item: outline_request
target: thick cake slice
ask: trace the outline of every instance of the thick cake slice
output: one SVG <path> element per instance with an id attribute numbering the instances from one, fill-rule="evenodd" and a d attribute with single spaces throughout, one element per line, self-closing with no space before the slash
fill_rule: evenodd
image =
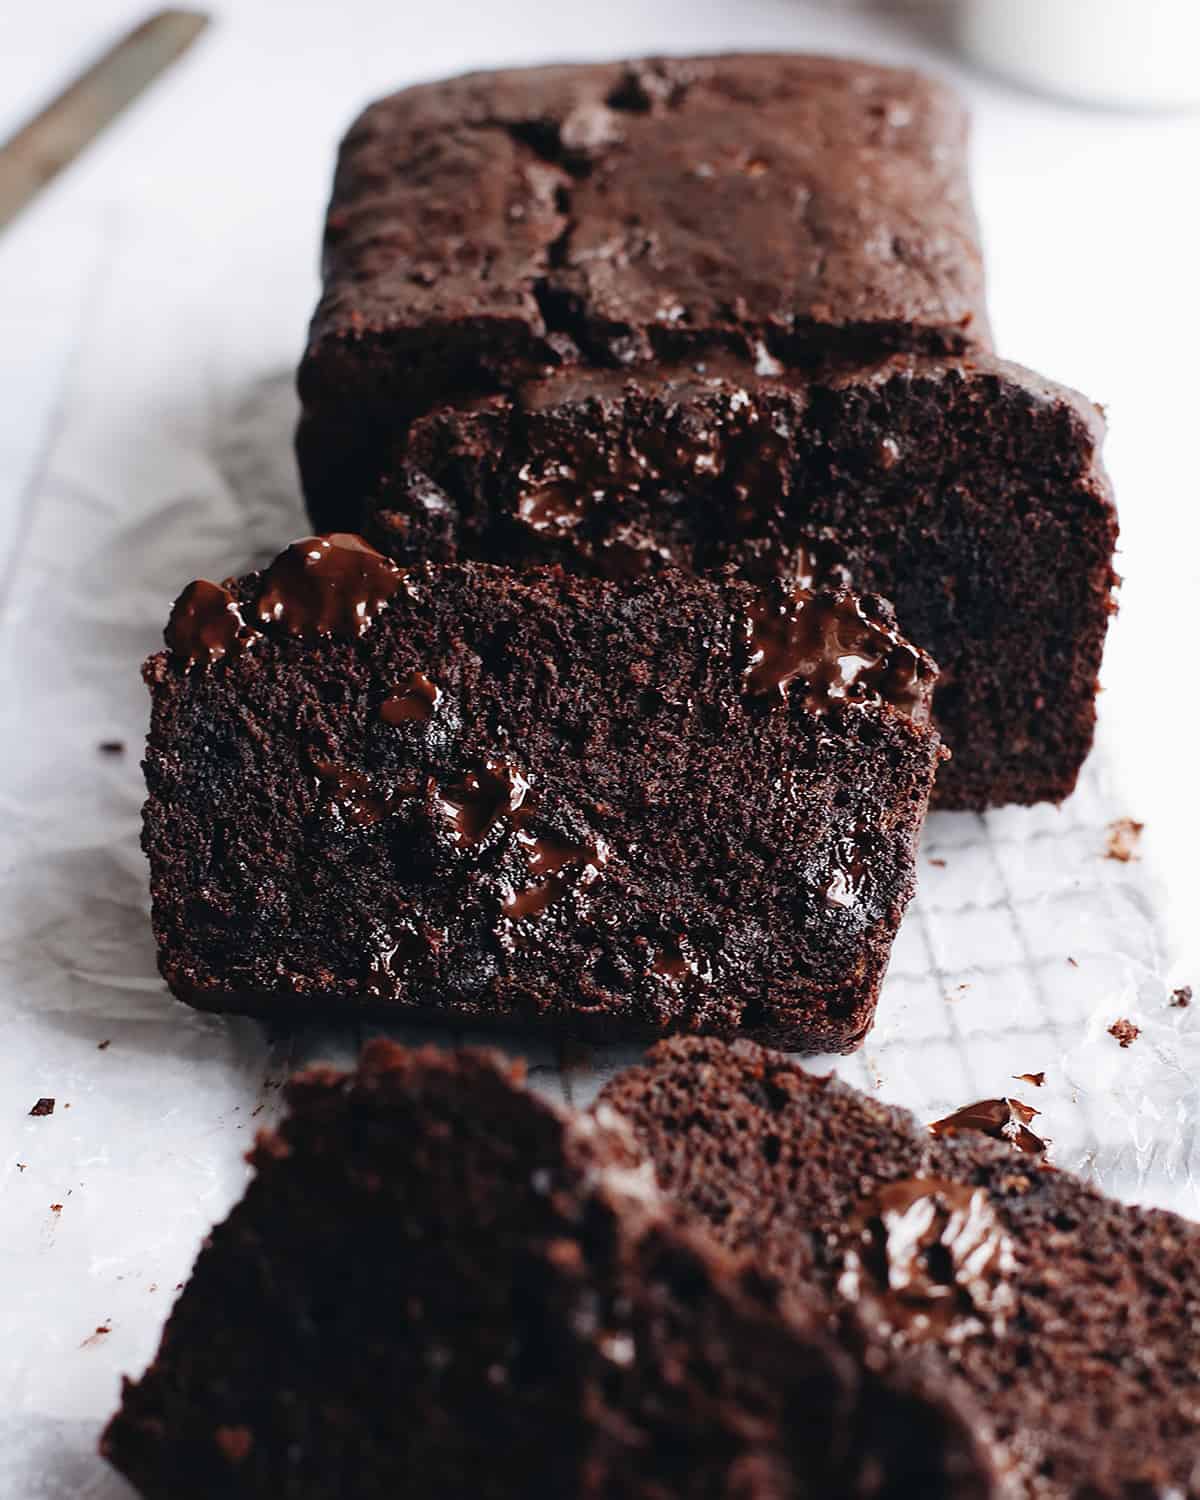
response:
<path id="1" fill-rule="evenodd" d="M 653 1049 L 645 1063 L 615 1078 L 600 1099 L 624 1116 L 653 1162 L 665 1195 L 730 1250 L 748 1250 L 784 1283 L 823 1296 L 849 1337 L 887 1348 L 893 1356 L 965 1381 L 992 1424 L 999 1468 L 1028 1500 L 1167 1500 L 1200 1497 L 1200 1227 L 1166 1213 L 1125 1207 L 1008 1143 L 964 1127 L 937 1139 L 908 1115 L 754 1046 L 678 1039 Z"/>
<path id="2" fill-rule="evenodd" d="M 354 1075 L 314 1069 L 289 1085 L 291 1114 L 279 1134 L 259 1138 L 249 1192 L 208 1241 L 167 1325 L 155 1362 L 125 1394 L 103 1441 L 103 1452 L 151 1500 L 390 1500 L 396 1496 L 453 1500 L 913 1500 L 986 1500 L 994 1486 L 962 1407 L 913 1380 L 873 1372 L 836 1345 L 815 1315 L 705 1240 L 673 1224 L 649 1170 L 611 1112 L 567 1117 L 520 1088 L 520 1074 L 485 1053 L 408 1052 L 383 1042 L 368 1046 Z"/>
<path id="3" fill-rule="evenodd" d="M 987 339 L 981 259 L 966 180 L 964 111 L 949 90 L 914 73 L 828 57 L 761 55 L 657 60 L 477 74 L 409 89 L 370 106 L 342 143 L 324 241 L 324 288 L 299 376 L 304 412 L 298 447 L 315 524 L 354 526 L 345 508 L 367 490 L 406 420 L 438 399 L 507 389 L 550 368 L 580 363 L 617 368 L 719 347 L 791 364 L 884 350 L 957 351 Z"/>
<path id="4" fill-rule="evenodd" d="M 1071 791 L 1094 734 L 1096 680 L 1112 604 L 1116 517 L 1099 454 L 1103 421 L 1088 401 L 1012 365 L 981 354 L 955 361 L 906 356 L 821 376 L 766 374 L 721 355 L 654 372 L 569 371 L 528 384 L 516 394 L 440 408 L 416 421 L 386 480 L 365 506 L 363 527 L 372 542 L 399 559 L 468 557 L 516 565 L 556 562 L 571 570 L 624 579 L 671 566 L 702 570 L 732 565 L 751 578 L 779 574 L 810 583 L 841 579 L 892 599 L 901 629 L 932 652 L 942 669 L 934 717 L 954 758 L 938 777 L 935 801 L 950 808 L 1062 799 Z"/>
<path id="5" fill-rule="evenodd" d="M 666 573 L 624 586 L 543 569 L 524 575 L 480 565 L 398 568 L 356 538 L 337 535 L 294 543 L 265 572 L 226 584 L 193 583 L 174 606 L 164 651 L 145 667 L 153 699 L 144 830 L 162 972 L 176 995 L 206 1009 L 251 1011 L 283 1020 L 310 1011 L 553 1025 L 578 1033 L 649 1037 L 677 1030 L 749 1034 L 803 1050 L 852 1049 L 868 1029 L 895 929 L 913 886 L 914 849 L 941 749 L 927 718 L 935 666 L 894 632 L 888 607 L 876 598 Z"/>

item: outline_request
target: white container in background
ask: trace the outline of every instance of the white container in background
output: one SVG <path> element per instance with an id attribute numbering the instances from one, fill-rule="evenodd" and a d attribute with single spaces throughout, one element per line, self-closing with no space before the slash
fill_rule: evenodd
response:
<path id="1" fill-rule="evenodd" d="M 960 0 L 958 23 L 962 48 L 979 65 L 1040 90 L 1083 102 L 1129 108 L 1172 109 L 1200 103 L 1200 0 Z"/>

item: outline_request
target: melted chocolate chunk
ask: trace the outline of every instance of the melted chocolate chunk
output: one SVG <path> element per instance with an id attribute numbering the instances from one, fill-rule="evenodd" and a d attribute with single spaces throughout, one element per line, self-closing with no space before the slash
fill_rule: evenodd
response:
<path id="1" fill-rule="evenodd" d="M 821 714 L 838 703 L 887 703 L 920 725 L 928 721 L 936 676 L 919 654 L 893 631 L 870 618 L 864 602 L 852 596 L 796 590 L 788 594 L 772 588 L 763 590 L 746 614 L 745 633 L 749 656 L 744 678 L 750 694 L 788 696 L 797 682 L 802 685 L 804 707 Z"/>
<path id="2" fill-rule="evenodd" d="M 917 1341 L 936 1337 L 953 1343 L 991 1327 L 1000 1329 L 1015 1300 L 1008 1278 L 1016 1266 L 1013 1249 L 983 1189 L 935 1178 L 913 1178 L 887 1184 L 863 1202 L 852 1226 L 853 1239 L 845 1252 L 838 1292 L 859 1307 L 865 1317 L 899 1340 Z"/>
<path id="3" fill-rule="evenodd" d="M 374 1000 L 393 1001 L 402 994 L 405 984 L 415 978 L 431 978 L 436 971 L 433 961 L 445 937 L 445 932 L 436 930 L 423 923 L 418 927 L 406 922 L 394 929 L 380 929 L 376 934 L 363 985 L 363 993 Z"/>
<path id="4" fill-rule="evenodd" d="M 607 848 L 601 839 L 592 844 L 572 842 L 549 835 L 535 836 L 525 829 L 518 831 L 518 841 L 525 851 L 531 879 L 527 886 L 510 892 L 502 901 L 502 914 L 512 921 L 526 920 L 540 915 L 571 888 L 590 885 L 598 878 L 607 860 Z"/>
<path id="5" fill-rule="evenodd" d="M 466 848 L 480 844 L 502 818 L 519 815 L 530 791 L 529 783 L 520 772 L 498 760 L 489 757 L 479 769 L 468 772 L 460 783 L 436 789 L 434 807 L 442 827 L 455 847 Z"/>
<path id="6" fill-rule="evenodd" d="M 695 971 L 695 967 L 684 954 L 680 940 L 676 938 L 668 938 L 655 947 L 650 971 L 668 984 L 674 986 L 682 985 Z"/>
<path id="7" fill-rule="evenodd" d="M 673 989 L 679 989 L 694 982 L 712 983 L 714 979 L 714 968 L 712 960 L 699 953 L 685 933 L 654 941 L 650 972 L 662 983 Z"/>
<path id="8" fill-rule="evenodd" d="M 387 724 L 396 725 L 407 722 L 426 722 L 431 719 L 443 695 L 441 690 L 421 671 L 413 671 L 380 706 L 379 715 Z"/>
<path id="9" fill-rule="evenodd" d="M 1045 1153 L 1047 1143 L 1029 1128 L 1030 1122 L 1041 1112 L 1015 1098 L 1002 1097 L 979 1101 L 958 1110 L 928 1127 L 934 1136 L 952 1136 L 962 1131 L 978 1132 L 1013 1145 L 1018 1151 L 1028 1154 Z"/>
<path id="10" fill-rule="evenodd" d="M 469 772 L 458 785 L 437 789 L 433 805 L 454 846 L 461 849 L 480 845 L 500 822 L 507 822 L 525 856 L 529 877 L 528 883 L 518 887 L 510 884 L 501 900 L 502 915 L 510 922 L 520 922 L 539 916 L 570 890 L 590 885 L 601 875 L 609 854 L 603 839 L 581 843 L 549 832 L 535 833 L 530 825 L 537 819 L 537 805 L 529 784 L 518 770 L 490 757 L 480 769 Z"/>
<path id="11" fill-rule="evenodd" d="M 598 576 L 617 581 L 639 577 L 660 567 L 675 564 L 679 561 L 671 550 L 643 531 L 631 525 L 622 525 L 615 528 L 611 535 L 585 548 L 593 569 Z"/>
<path id="12" fill-rule="evenodd" d="M 556 466 L 555 472 L 540 479 L 533 479 L 527 465 L 521 472 L 520 478 L 525 486 L 516 498 L 515 517 L 537 534 L 560 536 L 575 530 L 582 518 L 584 503 L 584 493 L 571 470 L 564 466 Z"/>
<path id="13" fill-rule="evenodd" d="M 368 775 L 321 760 L 313 761 L 313 767 L 326 808 L 342 826 L 361 829 L 372 826 L 393 815 L 405 799 L 416 794 L 416 788 L 411 786 L 389 787 L 378 791 Z"/>
<path id="14" fill-rule="evenodd" d="M 688 433 L 647 429 L 632 440 L 631 455 L 638 468 L 641 477 L 649 481 L 659 481 L 664 474 L 674 476 L 682 474 L 695 476 L 714 475 L 722 470 L 722 440 L 716 431 L 704 428 Z"/>
<path id="15" fill-rule="evenodd" d="M 229 590 L 206 580 L 198 580 L 188 585 L 175 602 L 163 637 L 172 655 L 188 669 L 199 665 L 207 666 L 243 648 L 258 637 L 258 632 L 247 626 L 235 597 Z"/>
<path id="16" fill-rule="evenodd" d="M 257 621 L 292 635 L 306 637 L 329 635 L 359 637 L 405 583 L 405 573 L 360 538 L 348 533 L 334 533 L 297 540 L 284 550 L 262 574 L 256 609 Z"/>
<path id="17" fill-rule="evenodd" d="M 835 840 L 834 847 L 836 863 L 823 892 L 826 903 L 833 907 L 847 909 L 857 904 L 862 893 L 867 869 L 863 826 L 856 820 L 852 832 Z"/>

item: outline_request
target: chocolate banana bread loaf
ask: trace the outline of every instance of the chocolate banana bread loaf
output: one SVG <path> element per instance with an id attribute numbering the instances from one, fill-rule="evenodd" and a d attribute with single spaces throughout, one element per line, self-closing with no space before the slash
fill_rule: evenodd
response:
<path id="1" fill-rule="evenodd" d="M 513 394 L 439 408 L 415 421 L 390 475 L 365 505 L 364 534 L 394 558 L 478 558 L 517 566 L 556 561 L 571 570 L 624 579 L 671 566 L 703 570 L 732 565 L 749 577 L 785 576 L 810 585 L 837 581 L 882 594 L 894 604 L 901 629 L 932 652 L 942 672 L 934 703 L 936 722 L 952 755 L 934 788 L 937 805 L 962 808 L 1063 799 L 1071 790 L 1093 738 L 1097 675 L 1112 605 L 1116 517 L 1100 457 L 1102 418 L 1082 397 L 982 353 L 957 360 L 905 356 L 825 375 L 765 375 L 724 355 L 651 372 L 568 371 L 530 383 Z"/>
<path id="2" fill-rule="evenodd" d="M 755 1036 L 807 1051 L 852 1049 L 869 1027 L 892 939 L 913 885 L 914 852 L 941 746 L 928 720 L 935 665 L 896 633 L 888 607 L 876 598 L 666 572 L 621 585 L 544 568 L 523 574 L 473 563 L 400 569 L 355 537 L 336 535 L 294 543 L 266 571 L 224 584 L 192 583 L 174 606 L 164 651 L 145 667 L 153 701 L 144 825 L 161 970 L 175 994 L 199 1007 L 291 1018 L 310 1012 L 553 1026 L 584 1035 L 651 1037 L 678 1030 Z"/>
<path id="3" fill-rule="evenodd" d="M 314 1069 L 289 1085 L 290 1116 L 279 1133 L 259 1138 L 249 1192 L 205 1245 L 148 1372 L 131 1384 L 103 1440 L 103 1452 L 151 1500 L 395 1500 L 533 1500 L 988 1500 L 995 1483 L 964 1406 L 898 1370 L 875 1370 L 835 1342 L 815 1312 L 674 1219 L 612 1111 L 569 1117 L 522 1089 L 519 1072 L 482 1053 L 409 1053 L 382 1041 L 366 1048 L 356 1074 Z"/>
<path id="4" fill-rule="evenodd" d="M 1015 1494 L 1033 1500 L 1132 1500 L 1200 1497 L 1200 1228 L 1168 1213 L 1125 1207 L 1027 1152 L 1028 1142 L 990 1139 L 989 1121 L 934 1137 L 908 1115 L 750 1044 L 723 1045 L 682 1038 L 658 1045 L 644 1063 L 611 1081 L 600 1100 L 627 1120 L 656 1169 L 661 1188 L 689 1221 L 704 1225 L 730 1251 L 750 1251 L 763 1271 L 822 1299 L 849 1343 L 888 1351 L 926 1374 L 965 1381 L 988 1420 L 998 1468 Z"/>
<path id="5" fill-rule="evenodd" d="M 915 74 L 841 60 L 780 55 L 678 60 L 481 74 L 408 90 L 369 108 L 344 141 L 326 232 L 325 287 L 301 370 L 300 464 L 315 523 L 362 532 L 399 560 L 462 558 L 517 564 L 547 560 L 604 576 L 731 563 L 748 573 L 839 579 L 892 600 L 902 629 L 934 654 L 944 671 L 935 716 L 953 758 L 938 779 L 936 803 L 960 809 L 1065 798 L 1092 742 L 1097 674 L 1111 606 L 1116 520 L 1100 458 L 1101 416 L 1084 398 L 988 355 L 980 259 L 965 174 L 963 110 L 947 90 Z"/>
<path id="6" fill-rule="evenodd" d="M 351 508 L 373 484 L 406 420 L 435 402 L 505 389 L 560 366 L 645 364 L 717 347 L 789 365 L 894 349 L 954 352 L 987 339 L 981 260 L 966 178 L 964 111 L 951 92 L 918 74 L 840 59 L 779 54 L 643 61 L 476 74 L 408 89 L 367 108 L 342 144 L 325 234 L 324 288 L 299 376 L 304 411 L 298 451 L 317 528 L 358 529 Z"/>

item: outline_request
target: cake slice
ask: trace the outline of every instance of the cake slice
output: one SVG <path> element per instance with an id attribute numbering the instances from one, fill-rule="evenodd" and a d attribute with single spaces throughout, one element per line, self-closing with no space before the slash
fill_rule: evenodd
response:
<path id="1" fill-rule="evenodd" d="M 967 1384 L 991 1424 L 998 1468 L 1027 1500 L 1167 1500 L 1200 1497 L 1200 1228 L 1169 1213 L 1126 1207 L 981 1130 L 933 1136 L 910 1116 L 748 1043 L 722 1044 L 683 1038 L 664 1043 L 606 1087 L 600 1100 L 627 1120 L 656 1169 L 663 1192 L 692 1223 L 704 1225 L 729 1251 L 751 1251 L 761 1269 L 825 1302 L 847 1339 Z"/>
<path id="2" fill-rule="evenodd" d="M 935 666 L 895 632 L 889 609 L 879 598 L 665 573 L 622 586 L 542 568 L 523 575 L 479 564 L 399 568 L 354 537 L 336 535 L 294 543 L 260 575 L 189 586 L 173 608 L 165 650 L 145 667 L 153 699 L 144 826 L 161 971 L 176 995 L 200 1007 L 289 1019 L 311 1012 L 554 1027 L 577 1034 L 644 1037 L 680 1030 L 750 1035 L 806 1050 L 852 1049 L 870 1025 L 891 942 L 913 885 L 914 850 L 941 747 L 928 718 Z"/>
<path id="3" fill-rule="evenodd" d="M 810 584 L 840 580 L 891 599 L 902 631 L 931 651 L 943 672 L 934 703 L 936 723 L 954 757 L 939 776 L 934 799 L 940 806 L 966 808 L 1061 799 L 1071 791 L 1093 738 L 1097 676 L 1111 610 L 1117 521 L 1100 455 L 1103 420 L 1086 399 L 982 353 L 958 359 L 905 356 L 820 374 L 756 371 L 753 364 L 719 354 L 652 371 L 566 371 L 526 384 L 514 393 L 441 406 L 415 421 L 362 510 L 363 532 L 399 560 L 476 558 L 520 567 L 554 561 L 571 570 L 625 579 L 672 566 L 700 571 L 729 566 L 754 579 L 778 575 Z"/>
<path id="4" fill-rule="evenodd" d="M 278 1134 L 259 1137 L 248 1194 L 210 1237 L 173 1312 L 150 1370 L 131 1384 L 103 1439 L 103 1453 L 151 1500 L 377 1500 L 477 1500 L 913 1500 L 987 1500 L 995 1483 L 956 1399 L 897 1372 L 876 1372 L 835 1343 L 811 1309 L 674 1220 L 626 1131 L 611 1111 L 573 1117 L 539 1101 L 520 1086 L 520 1072 L 483 1053 L 408 1052 L 381 1041 L 366 1048 L 355 1074 L 313 1069 L 289 1085 L 290 1115 Z"/>
<path id="5" fill-rule="evenodd" d="M 324 237 L 324 288 L 298 378 L 304 413 L 297 447 L 316 526 L 356 529 L 347 507 L 366 491 L 405 421 L 437 400 L 511 388 L 551 367 L 642 365 L 715 347 L 790 365 L 895 349 L 953 352 L 988 340 L 980 250 L 966 179 L 965 112 L 950 90 L 913 72 L 842 59 L 781 54 L 652 60 L 479 73 L 404 90 L 367 108 L 342 143 Z"/>

